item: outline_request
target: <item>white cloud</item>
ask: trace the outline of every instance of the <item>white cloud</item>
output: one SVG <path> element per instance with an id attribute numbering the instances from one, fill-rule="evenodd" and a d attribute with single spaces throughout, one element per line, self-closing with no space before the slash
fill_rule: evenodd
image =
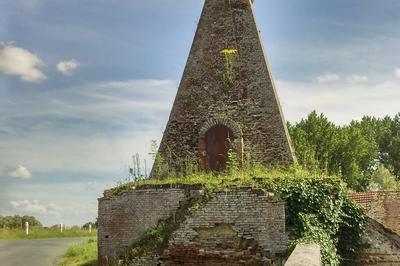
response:
<path id="1" fill-rule="evenodd" d="M 0 104 L 0 157 L 5 165 L 12 165 L 15 161 L 24 163 L 29 161 L 29 166 L 38 172 L 59 171 L 67 170 L 109 173 L 113 176 L 120 177 L 127 173 L 128 166 L 134 153 L 139 153 L 147 162 L 147 167 L 151 168 L 151 161 L 148 155 L 150 151 L 150 142 L 154 139 L 160 139 L 172 106 L 177 87 L 177 82 L 169 80 L 131 80 L 123 82 L 118 81 L 93 83 L 61 89 L 45 91 L 31 95 L 23 95 L 21 99 L 24 103 L 13 102 Z"/>
<path id="2" fill-rule="evenodd" d="M 59 62 L 57 65 L 57 70 L 61 73 L 65 75 L 71 75 L 80 65 L 80 64 L 77 60 L 73 59 L 72 60 L 64 61 Z"/>
<path id="3" fill-rule="evenodd" d="M 13 212 L 17 213 L 26 214 L 43 214 L 60 215 L 63 210 L 64 209 L 60 207 L 53 203 L 47 204 L 48 205 L 42 204 L 37 200 L 29 201 L 31 200 L 23 200 L 21 201 L 10 201 L 10 208 Z"/>
<path id="4" fill-rule="evenodd" d="M 400 78 L 400 68 L 396 68 L 398 69 L 395 69 L 395 73 L 396 77 Z"/>
<path id="5" fill-rule="evenodd" d="M 83 181 L 79 180 L 71 182 L 68 180 L 64 180 L 58 176 L 56 172 L 50 174 L 57 182 L 49 182 L 45 179 L 35 181 L 37 182 L 22 185 L 15 183 L 5 183 L 0 186 L 0 215 L 25 215 L 29 214 L 38 218 L 45 226 L 49 226 L 60 223 L 68 225 L 82 225 L 89 221 L 94 221 L 97 216 L 97 199 L 102 196 L 103 190 L 114 186 L 118 183 L 112 179 L 108 181 L 105 180 L 99 181 L 97 177 L 92 181 Z M 51 191 L 51 193 L 44 193 L 47 191 Z M 5 184 L 5 191 L 2 190 Z M 85 186 L 90 183 L 88 187 Z"/>
<path id="6" fill-rule="evenodd" d="M 345 124 L 354 119 L 360 119 L 365 115 L 380 117 L 388 115 L 392 116 L 396 115 L 399 111 L 398 105 L 400 101 L 400 80 L 394 79 L 377 84 L 370 82 L 357 83 L 337 82 L 330 84 L 296 82 L 280 80 L 276 82 L 281 101 L 286 118 L 292 122 L 298 121 L 305 117 L 313 110 L 324 113 L 329 119 L 338 124 Z"/>
<path id="7" fill-rule="evenodd" d="M 317 81 L 320 83 L 325 83 L 332 82 L 336 81 L 340 79 L 340 76 L 336 74 L 325 74 L 317 77 Z"/>
<path id="8" fill-rule="evenodd" d="M 132 155 L 138 153 L 141 155 L 141 159 L 146 159 L 148 168 L 152 165 L 151 155 L 149 156 L 151 140 L 160 139 L 162 135 L 162 128 L 166 125 L 160 125 L 159 129 L 155 129 L 143 131 L 133 129 L 130 134 L 117 133 L 113 136 L 70 136 L 38 133 L 31 136 L 29 139 L 23 140 L 17 137 L 8 140 L 7 143 L 0 142 L 7 154 L 12 158 L 18 157 L 22 160 L 30 160 L 30 164 L 36 169 L 41 172 L 47 172 L 54 171 L 55 173 L 69 171 L 87 172 L 93 174 L 102 173 L 106 173 L 114 177 L 119 181 L 128 174 L 128 167 L 132 162 Z M 94 186 L 93 184 L 85 184 L 82 188 L 89 189 Z M 0 151 L 0 156 L 4 151 Z"/>
<path id="9" fill-rule="evenodd" d="M 19 165 L 15 167 L 7 167 L 6 170 L 6 175 L 9 177 L 20 179 L 29 179 L 33 176 L 32 175 L 28 169 L 25 166 Z"/>
<path id="10" fill-rule="evenodd" d="M 11 44 L 0 44 L 0 73 L 4 74 L 9 75 L 19 76 L 22 80 L 30 82 L 40 82 L 48 78 L 41 72 L 40 67 L 44 66 L 43 61 L 36 55 L 22 48 L 18 47 Z"/>
<path id="11" fill-rule="evenodd" d="M 352 83 L 359 83 L 366 82 L 370 79 L 367 76 L 354 74 L 355 75 L 350 76 L 348 79 L 349 82 Z"/>

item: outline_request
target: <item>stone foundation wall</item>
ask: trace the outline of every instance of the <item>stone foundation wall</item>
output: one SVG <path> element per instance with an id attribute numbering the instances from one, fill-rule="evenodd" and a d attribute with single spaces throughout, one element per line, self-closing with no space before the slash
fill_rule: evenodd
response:
<path id="1" fill-rule="evenodd" d="M 382 224 L 386 227 L 392 230 L 398 234 L 400 234 L 400 191 L 394 192 L 380 191 L 382 192 L 373 192 L 353 193 L 349 195 L 353 200 L 355 202 L 365 210 L 368 216 Z"/>

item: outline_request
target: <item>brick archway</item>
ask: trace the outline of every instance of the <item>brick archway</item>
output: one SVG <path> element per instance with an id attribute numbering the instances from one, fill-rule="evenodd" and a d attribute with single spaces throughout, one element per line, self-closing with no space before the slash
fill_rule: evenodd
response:
<path id="1" fill-rule="evenodd" d="M 198 156 L 198 162 L 201 169 L 208 171 L 220 171 L 225 169 L 224 163 L 226 163 L 227 149 L 224 148 L 227 142 L 220 138 L 226 138 L 229 142 L 230 147 L 228 149 L 233 149 L 237 154 L 239 164 L 241 164 L 243 160 L 243 143 L 242 132 L 239 126 L 235 122 L 224 119 L 209 119 L 204 123 L 199 132 L 199 136 L 197 152 Z M 221 159 L 217 162 L 215 162 L 216 155 L 211 153 L 216 150 L 224 154 L 220 154 Z M 210 143 L 210 138 L 213 139 L 213 143 Z M 210 147 L 210 145 L 217 146 L 219 147 Z M 225 142 L 222 145 L 221 141 Z"/>

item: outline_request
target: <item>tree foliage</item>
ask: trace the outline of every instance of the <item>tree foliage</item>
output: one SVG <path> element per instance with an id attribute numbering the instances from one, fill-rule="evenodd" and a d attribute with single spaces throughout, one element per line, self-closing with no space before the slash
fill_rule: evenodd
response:
<path id="1" fill-rule="evenodd" d="M 382 165 L 379 165 L 378 169 L 376 170 L 372 176 L 371 182 L 369 186 L 369 190 L 375 191 L 382 190 L 396 190 L 400 188 L 400 183 L 396 181 L 396 179 L 394 175 L 390 173 L 391 172 Z"/>
<path id="2" fill-rule="evenodd" d="M 97 229 L 98 227 L 98 219 L 97 217 L 95 222 L 88 222 L 84 224 L 81 228 L 85 230 L 88 230 L 90 227 L 91 224 L 92 228 L 93 229 Z"/>
<path id="3" fill-rule="evenodd" d="M 34 227 L 42 227 L 42 225 L 40 221 L 36 218 L 32 216 L 23 216 L 16 215 L 12 216 L 0 216 L 0 228 L 3 229 L 13 229 L 24 228 L 25 222 L 29 222 L 29 226 Z"/>
<path id="4" fill-rule="evenodd" d="M 274 190 L 286 203 L 286 221 L 292 240 L 291 247 L 293 248 L 300 243 L 318 243 L 321 247 L 322 258 L 324 265 L 337 265 L 347 262 L 353 263 L 362 247 L 361 243 L 361 239 L 364 229 L 364 216 L 363 211 L 352 202 L 347 196 L 348 192 L 345 184 L 336 178 L 332 177 L 314 176 L 285 177 L 274 180 L 275 187 Z"/>
<path id="5" fill-rule="evenodd" d="M 293 125 L 288 123 L 289 130 L 299 163 L 305 168 L 311 170 L 318 170 L 328 174 L 341 176 L 351 189 L 359 191 L 367 190 L 381 165 L 387 169 L 400 181 L 400 113 L 393 118 L 387 116 L 382 119 L 366 116 L 359 121 L 352 121 L 349 125 L 339 126 L 331 122 L 322 114 L 313 111 L 308 117 Z"/>

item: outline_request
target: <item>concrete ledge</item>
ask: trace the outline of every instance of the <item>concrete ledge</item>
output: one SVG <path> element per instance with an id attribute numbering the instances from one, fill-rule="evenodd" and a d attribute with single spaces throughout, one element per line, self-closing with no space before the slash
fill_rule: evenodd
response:
<path id="1" fill-rule="evenodd" d="M 288 260 L 285 264 L 285 266 L 321 266 L 321 261 L 320 246 L 316 244 L 298 244 L 292 253 Z"/>

